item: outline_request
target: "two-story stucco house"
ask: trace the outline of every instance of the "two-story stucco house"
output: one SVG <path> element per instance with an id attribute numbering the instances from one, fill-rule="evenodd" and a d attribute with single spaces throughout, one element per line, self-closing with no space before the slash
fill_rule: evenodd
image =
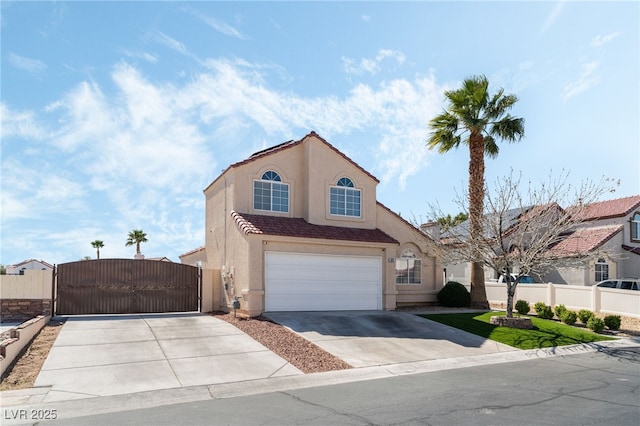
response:
<path id="1" fill-rule="evenodd" d="M 199 262 L 204 268 L 220 270 L 221 282 L 220 307 L 231 307 L 236 297 L 242 310 L 253 317 L 267 311 L 365 310 L 393 310 L 399 305 L 435 302 L 437 293 L 443 285 L 443 270 L 437 258 L 434 241 L 376 200 L 377 179 L 314 132 L 300 140 L 287 142 L 256 153 L 244 160 L 231 165 L 204 190 L 206 201 L 206 229 L 205 246 L 182 255 L 181 261 L 187 263 Z"/>
<path id="2" fill-rule="evenodd" d="M 573 252 L 594 253 L 584 259 L 583 267 L 564 267 L 560 261 L 555 271 L 550 271 L 544 279 L 556 283 L 563 283 L 588 286 L 593 285 L 600 281 L 617 278 L 640 278 L 640 195 L 621 198 L 592 203 L 581 209 L 580 218 L 583 222 L 573 233 L 560 243 L 550 249 L 551 253 L 556 252 L 567 257 L 571 256 Z"/>

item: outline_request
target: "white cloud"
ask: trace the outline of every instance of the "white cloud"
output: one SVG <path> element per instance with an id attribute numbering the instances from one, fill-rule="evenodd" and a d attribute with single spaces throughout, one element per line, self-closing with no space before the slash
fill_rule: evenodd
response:
<path id="1" fill-rule="evenodd" d="M 39 60 L 25 57 L 12 53 L 10 53 L 8 58 L 10 64 L 14 67 L 18 69 L 23 70 L 35 75 L 40 75 L 44 74 L 48 66 L 43 62 Z"/>
<path id="2" fill-rule="evenodd" d="M 147 52 L 142 52 L 132 51 L 125 49 L 124 49 L 120 52 L 126 56 L 135 59 L 141 59 L 149 63 L 150 63 L 154 64 L 158 62 L 158 60 L 157 56 Z"/>
<path id="3" fill-rule="evenodd" d="M 3 103 L 0 103 L 0 139 L 4 140 L 15 137 L 30 139 L 36 139 L 40 138 L 45 134 L 45 130 L 38 124 L 34 112 L 30 111 L 13 111 L 8 106 Z"/>
<path id="4" fill-rule="evenodd" d="M 571 98 L 586 91 L 597 83 L 599 79 L 594 73 L 599 66 L 599 62 L 595 61 L 583 62 L 581 66 L 581 73 L 577 80 L 571 82 L 565 85 L 563 89 L 563 101 L 566 102 Z"/>
<path id="5" fill-rule="evenodd" d="M 240 39 L 247 39 L 247 37 L 238 30 L 232 26 L 221 20 L 213 18 L 197 12 L 194 12 L 195 15 L 204 22 L 210 27 L 216 31 L 228 36 L 234 37 Z"/>
<path id="6" fill-rule="evenodd" d="M 600 47 L 610 42 L 620 35 L 618 32 L 614 32 L 606 35 L 599 35 L 593 38 L 591 42 L 591 46 L 596 47 Z"/>
<path id="7" fill-rule="evenodd" d="M 565 1 L 560 1 L 555 4 L 553 8 L 547 16 L 539 31 L 539 35 L 545 34 L 553 25 L 559 17 L 563 10 L 565 5 Z"/>
<path id="8" fill-rule="evenodd" d="M 406 59 L 405 55 L 401 52 L 387 49 L 381 49 L 374 58 L 362 58 L 358 61 L 352 58 L 342 57 L 343 67 L 344 71 L 349 75 L 361 75 L 366 73 L 373 74 L 380 72 L 382 62 L 388 59 L 394 60 L 397 66 L 402 66 Z"/>
<path id="9" fill-rule="evenodd" d="M 371 16 L 369 15 L 361 15 L 361 19 L 365 22 L 370 22 L 371 18 Z"/>
<path id="10" fill-rule="evenodd" d="M 165 34 L 160 31 L 156 31 L 152 37 L 155 41 L 175 51 L 184 55 L 189 55 L 188 49 L 184 44 Z"/>

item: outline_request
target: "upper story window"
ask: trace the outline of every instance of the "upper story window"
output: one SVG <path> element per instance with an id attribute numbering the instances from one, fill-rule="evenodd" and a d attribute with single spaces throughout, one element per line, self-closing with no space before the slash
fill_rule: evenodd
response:
<path id="1" fill-rule="evenodd" d="M 635 242 L 640 242 L 640 213 L 636 212 L 632 217 L 630 225 L 631 225 L 631 240 Z"/>
<path id="2" fill-rule="evenodd" d="M 595 281 L 598 282 L 606 280 L 610 279 L 609 278 L 609 265 L 607 264 L 605 259 L 601 258 L 596 262 L 595 267 Z"/>
<path id="3" fill-rule="evenodd" d="M 336 185 L 330 188 L 330 214 L 333 215 L 356 217 L 361 217 L 361 189 L 354 189 L 354 183 L 348 178 L 344 177 L 339 179 Z"/>
<path id="4" fill-rule="evenodd" d="M 267 171 L 262 176 L 261 180 L 254 181 L 254 209 L 279 212 L 289 212 L 289 185 L 282 182 L 280 175 L 274 171 Z"/>
<path id="5" fill-rule="evenodd" d="M 407 249 L 402 252 L 402 257 L 396 259 L 396 284 L 421 284 L 421 259 L 417 257 L 413 251 L 409 249 Z"/>

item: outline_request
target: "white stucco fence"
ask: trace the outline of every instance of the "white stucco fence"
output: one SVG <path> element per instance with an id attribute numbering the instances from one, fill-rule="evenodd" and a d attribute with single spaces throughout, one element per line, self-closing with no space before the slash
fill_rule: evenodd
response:
<path id="1" fill-rule="evenodd" d="M 514 303 L 519 299 L 526 300 L 532 306 L 539 301 L 551 306 L 563 304 L 569 309 L 574 310 L 587 309 L 595 312 L 620 315 L 640 318 L 640 291 L 612 289 L 593 286 L 582 286 L 550 284 L 519 284 L 516 288 Z M 507 297 L 505 284 L 501 284 L 493 282 L 485 282 L 488 302 L 498 304 L 506 304 Z"/>

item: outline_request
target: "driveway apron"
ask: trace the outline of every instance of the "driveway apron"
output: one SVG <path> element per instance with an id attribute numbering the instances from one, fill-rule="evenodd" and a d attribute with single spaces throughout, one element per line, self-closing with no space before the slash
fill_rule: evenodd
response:
<path id="1" fill-rule="evenodd" d="M 182 314 L 152 314 L 105 316 L 77 316 L 67 318 L 35 382 L 35 387 L 52 386 L 44 402 L 139 392 L 197 385 L 207 385 L 301 374 L 302 372 L 229 323 L 211 316 L 194 313 Z"/>
<path id="2" fill-rule="evenodd" d="M 502 352 L 512 352 L 518 349 L 422 318 L 412 313 L 402 312 L 368 311 L 338 311 L 336 312 L 277 312 L 265 314 L 268 318 L 290 329 L 330 353 L 340 358 L 354 367 L 365 367 L 439 359 L 464 357 Z"/>

